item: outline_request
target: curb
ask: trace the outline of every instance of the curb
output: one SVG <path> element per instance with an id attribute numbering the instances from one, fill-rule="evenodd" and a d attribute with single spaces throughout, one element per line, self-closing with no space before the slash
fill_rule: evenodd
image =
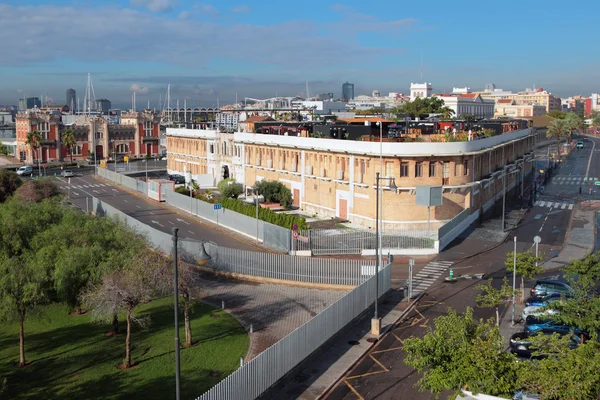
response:
<path id="1" fill-rule="evenodd" d="M 333 389 L 342 381 L 348 372 L 365 359 L 366 355 L 381 342 L 380 338 L 384 336 L 399 322 L 405 318 L 407 314 L 411 312 L 414 307 L 426 293 L 420 293 L 409 305 L 401 314 L 397 319 L 383 329 L 382 333 L 378 336 L 377 341 L 373 343 L 367 348 L 363 352 L 355 362 L 348 366 L 348 368 L 329 386 L 315 399 L 317 400 L 324 399 L 330 392 Z"/>

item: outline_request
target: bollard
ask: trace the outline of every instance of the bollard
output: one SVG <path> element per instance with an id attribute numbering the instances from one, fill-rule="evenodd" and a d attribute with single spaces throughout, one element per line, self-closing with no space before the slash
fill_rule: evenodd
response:
<path id="1" fill-rule="evenodd" d="M 251 323 L 249 333 L 252 334 L 253 332 L 253 326 Z"/>
<path id="2" fill-rule="evenodd" d="M 225 303 L 223 299 L 222 301 L 222 305 L 221 306 L 223 311 L 225 308 Z"/>
<path id="3" fill-rule="evenodd" d="M 240 356 L 240 367 L 243 367 L 244 363 L 244 359 L 243 356 Z"/>
<path id="4" fill-rule="evenodd" d="M 449 278 L 451 279 L 455 278 L 453 276 L 453 270 L 451 267 L 449 270 Z"/>

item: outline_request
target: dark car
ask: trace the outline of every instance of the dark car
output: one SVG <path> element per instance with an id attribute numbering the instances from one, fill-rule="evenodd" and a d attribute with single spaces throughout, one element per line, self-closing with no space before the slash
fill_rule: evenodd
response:
<path id="1" fill-rule="evenodd" d="M 548 305 L 548 303 L 561 300 L 563 298 L 571 298 L 573 294 L 569 293 L 553 293 L 548 295 L 540 296 L 532 296 L 526 299 L 525 303 L 525 307 L 536 306 L 542 307 Z"/>
<path id="2" fill-rule="evenodd" d="M 168 179 L 176 183 L 177 184 L 184 184 L 185 182 L 185 177 L 181 175 L 177 174 L 171 174 L 173 175 L 168 175 Z"/>
<path id="3" fill-rule="evenodd" d="M 521 332 L 513 334 L 510 339 L 510 352 L 520 357 L 529 358 L 544 358 L 543 354 L 534 356 L 532 353 L 536 351 L 531 342 L 530 337 L 539 334 L 546 335 L 550 335 L 557 332 L 550 330 L 543 329 L 535 333 Z M 577 347 L 581 341 L 580 335 L 573 333 L 571 333 L 569 345 L 571 349 Z M 560 337 L 565 335 L 570 333 L 569 332 L 563 334 L 559 333 Z M 589 339 L 586 335 L 585 340 Z"/>
<path id="4" fill-rule="evenodd" d="M 542 316 L 529 315 L 526 319 L 524 329 L 525 332 L 532 334 L 539 331 L 543 331 L 554 332 L 558 333 L 562 335 L 574 330 L 574 328 L 559 322 L 552 320 L 552 318 L 545 318 Z M 581 332 L 577 329 L 575 329 L 576 333 Z"/>
<path id="5" fill-rule="evenodd" d="M 545 296 L 553 294 L 572 293 L 573 289 L 566 283 L 555 280 L 538 280 L 532 288 L 531 287 L 530 294 L 532 296 Z"/>

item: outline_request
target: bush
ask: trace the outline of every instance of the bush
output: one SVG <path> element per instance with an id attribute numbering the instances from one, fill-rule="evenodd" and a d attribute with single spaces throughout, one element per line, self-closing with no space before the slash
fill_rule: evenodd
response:
<path id="1" fill-rule="evenodd" d="M 175 188 L 175 192 L 188 196 L 190 195 L 190 190 L 182 186 Z"/>
<path id="2" fill-rule="evenodd" d="M 23 201 L 39 203 L 45 199 L 57 196 L 60 194 L 59 186 L 50 178 L 41 178 L 43 179 L 30 180 L 18 188 L 15 193 L 15 197 L 17 197 Z"/>
<path id="3" fill-rule="evenodd" d="M 261 182 L 256 182 L 255 186 L 256 192 L 260 195 L 264 196 L 265 202 L 276 202 L 283 206 L 283 207 L 288 208 L 292 205 L 292 195 L 290 189 L 286 187 L 283 183 L 275 181 L 259 181 Z"/>
<path id="4" fill-rule="evenodd" d="M 222 198 L 230 198 L 237 199 L 239 195 L 243 193 L 243 185 L 237 182 L 232 178 L 228 178 L 223 180 L 217 184 L 218 189 L 221 194 Z"/>
<path id="5" fill-rule="evenodd" d="M 259 208 L 259 219 L 269 223 L 289 229 L 291 229 L 295 223 L 301 231 L 309 228 L 304 217 L 299 217 L 291 215 L 277 213 L 267 208 Z M 247 204 L 237 200 L 228 198 L 223 198 L 221 202 L 223 208 L 251 217 L 256 217 L 256 206 L 254 205 Z"/>
<path id="6" fill-rule="evenodd" d="M 21 179 L 15 172 L 4 169 L 0 169 L 0 203 L 4 202 L 7 198 L 11 196 L 23 183 Z"/>

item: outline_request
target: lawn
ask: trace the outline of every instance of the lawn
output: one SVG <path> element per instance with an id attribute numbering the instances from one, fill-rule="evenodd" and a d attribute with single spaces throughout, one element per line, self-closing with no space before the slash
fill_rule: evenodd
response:
<path id="1" fill-rule="evenodd" d="M 154 301 L 139 308 L 138 315 L 148 315 L 151 320 L 150 326 L 144 330 L 134 325 L 132 332 L 132 361 L 137 365 L 126 371 L 117 368 L 125 356 L 125 328 L 124 317 L 120 321 L 121 334 L 114 337 L 107 337 L 103 334 L 111 330 L 110 324 L 92 323 L 87 315 L 69 317 L 66 306 L 55 304 L 43 307 L 39 314 L 28 318 L 25 323 L 25 342 L 26 360 L 32 364 L 24 368 L 16 368 L 19 357 L 17 324 L 5 324 L 0 327 L 0 376 L 8 379 L 6 392 L 0 395 L 4 399 L 121 399 L 125 398 L 166 399 L 175 398 L 175 368 L 173 314 L 172 297 Z M 239 359 L 246 354 L 249 344 L 249 338 L 243 327 L 227 313 L 204 304 L 196 304 L 193 310 L 191 320 L 193 339 L 198 342 L 191 348 L 181 350 L 181 389 L 182 399 L 194 399 L 239 367 Z M 184 342 L 183 316 L 181 316 L 180 341 Z M 210 376 L 212 371 L 223 372 L 219 377 Z"/>

